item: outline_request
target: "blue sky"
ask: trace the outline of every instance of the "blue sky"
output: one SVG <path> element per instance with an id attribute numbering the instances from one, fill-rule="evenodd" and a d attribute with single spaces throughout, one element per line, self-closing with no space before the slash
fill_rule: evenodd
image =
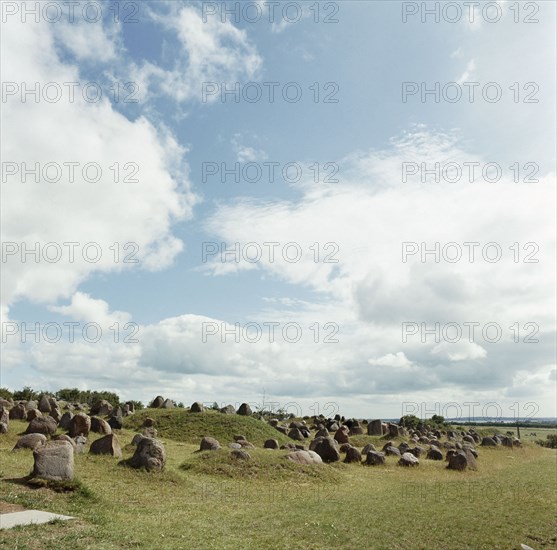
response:
<path id="1" fill-rule="evenodd" d="M 2 384 L 16 389 L 26 384 L 47 389 L 71 386 L 114 390 L 126 397 L 148 400 L 157 392 L 180 401 L 256 401 L 263 392 L 279 403 L 335 403 L 350 416 L 398 416 L 403 403 L 498 402 L 508 417 L 513 403 L 537 402 L 540 416 L 555 416 L 554 284 L 555 216 L 555 5 L 539 1 L 538 23 L 526 23 L 528 7 L 513 13 L 510 2 L 493 2 L 502 20 L 489 24 L 482 9 L 457 22 L 422 20 L 419 13 L 402 22 L 403 2 L 321 2 L 321 17 L 338 6 L 337 23 L 314 22 L 311 2 L 296 3 L 304 15 L 299 22 L 251 23 L 215 14 L 202 18 L 203 10 L 224 3 L 176 2 L 142 2 L 137 23 L 112 20 L 117 3 L 101 3 L 104 19 L 93 23 L 79 17 L 71 24 L 65 14 L 58 23 L 21 21 L 21 13 L 4 13 L 2 45 L 3 81 L 19 83 L 77 81 L 98 83 L 105 92 L 102 102 L 22 102 L 17 93 L 2 100 L 3 160 L 11 162 L 95 162 L 105 167 L 99 183 L 22 183 L 17 173 L 2 183 L 2 233 L 4 242 L 100 242 L 105 253 L 101 263 L 3 261 L 2 326 L 73 320 L 98 323 L 106 329 L 100 342 L 22 342 L 18 335 L 4 338 Z M 400 262 L 402 242 L 498 242 L 506 253 L 500 262 Z M 200 324 L 296 322 L 306 331 L 300 343 L 200 341 Z M 201 262 L 202 243 L 269 243 L 298 242 L 305 253 L 301 262 Z M 497 164 L 504 168 L 500 182 L 488 183 L 479 175 L 474 183 L 401 182 L 403 162 Z M 497 323 L 505 329 L 501 341 L 401 342 L 401 324 L 406 323 Z M 235 84 L 296 83 L 304 91 L 300 102 L 274 101 L 202 101 L 201 90 L 206 82 Z M 439 84 L 479 82 L 479 91 L 490 81 L 503 90 L 501 101 L 422 101 L 415 95 L 402 102 L 402 82 Z M 203 181 L 203 163 L 233 164 L 296 163 L 304 168 L 300 181 L 221 181 L 215 176 Z M 139 242 L 139 264 L 112 263 L 107 248 L 112 243 Z M 109 166 L 116 161 L 137 163 L 140 183 L 111 183 Z M 111 342 L 109 326 L 116 322 L 138 324 L 138 343 L 125 345 Z M 336 243 L 338 263 L 313 263 L 309 246 Z M 116 102 L 108 91 L 115 82 L 137 86 L 138 103 Z M 538 183 L 514 182 L 510 164 L 536 163 Z M 509 246 L 535 242 L 537 263 L 513 262 Z M 337 183 L 314 182 L 308 166 L 338 164 Z M 313 324 L 338 326 L 339 343 L 313 342 Z M 322 93 L 335 90 L 336 103 L 313 102 L 310 87 L 316 82 Z M 529 321 L 539 327 L 539 342 L 529 345 L 523 341 Z M 509 327 L 516 322 L 522 332 L 516 344 Z M 538 102 L 524 103 L 531 91 Z"/>

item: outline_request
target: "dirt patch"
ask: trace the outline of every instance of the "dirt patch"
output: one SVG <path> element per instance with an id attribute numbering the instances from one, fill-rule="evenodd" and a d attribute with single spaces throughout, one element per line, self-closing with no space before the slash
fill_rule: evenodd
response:
<path id="1" fill-rule="evenodd" d="M 15 504 L 11 504 L 4 501 L 0 500 L 0 514 L 10 513 L 17 512 L 25 510 L 23 506 Z"/>

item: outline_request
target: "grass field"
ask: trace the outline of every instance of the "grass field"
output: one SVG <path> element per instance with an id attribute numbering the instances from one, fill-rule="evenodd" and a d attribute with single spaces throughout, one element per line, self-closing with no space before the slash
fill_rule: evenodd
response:
<path id="1" fill-rule="evenodd" d="M 160 474 L 132 470 L 111 457 L 76 455 L 76 476 L 81 484 L 77 491 L 65 493 L 27 487 L 21 479 L 32 471 L 32 451 L 10 452 L 27 423 L 11 421 L 9 434 L 0 436 L 0 511 L 15 511 L 18 506 L 75 516 L 78 520 L 0 531 L 0 547 L 8 549 L 54 549 L 77 548 L 114 549 L 142 548 L 185 549 L 320 549 L 331 548 L 394 549 L 519 549 L 522 542 L 537 550 L 557 547 L 557 452 L 526 441 L 523 449 L 479 448 L 478 471 L 455 472 L 445 469 L 446 463 L 421 459 L 418 468 L 398 468 L 395 457 L 387 457 L 386 467 L 370 467 L 354 464 L 299 466 L 284 459 L 285 451 L 250 449 L 251 462 L 232 461 L 227 448 L 214 452 L 196 453 L 201 436 L 214 435 L 224 446 L 240 433 L 259 446 L 270 436 L 284 442 L 286 438 L 259 420 L 216 413 L 191 414 L 183 410 L 149 411 L 127 418 L 125 429 L 118 433 L 126 459 L 132 454 L 131 440 L 144 416 L 154 417 L 168 456 L 166 471 Z M 383 446 L 382 439 L 360 435 L 352 440 L 360 446 L 370 441 Z M 538 438 L 545 438 L 547 430 L 536 429 Z"/>

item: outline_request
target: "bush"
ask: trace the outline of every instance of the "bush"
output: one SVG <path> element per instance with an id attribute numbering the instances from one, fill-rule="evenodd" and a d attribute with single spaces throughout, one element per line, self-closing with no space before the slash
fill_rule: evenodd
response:
<path id="1" fill-rule="evenodd" d="M 26 386 L 21 390 L 13 392 L 13 397 L 15 401 L 22 400 L 28 401 L 30 400 L 34 400 L 38 398 L 38 393 L 34 391 L 31 387 Z"/>
<path id="2" fill-rule="evenodd" d="M 551 434 L 547 435 L 546 441 L 542 440 L 538 440 L 537 442 L 539 445 L 553 449 L 557 449 L 557 434 Z"/>
<path id="3" fill-rule="evenodd" d="M 9 401 L 13 400 L 13 394 L 11 391 L 4 387 L 0 387 L 0 398 L 5 399 Z"/>

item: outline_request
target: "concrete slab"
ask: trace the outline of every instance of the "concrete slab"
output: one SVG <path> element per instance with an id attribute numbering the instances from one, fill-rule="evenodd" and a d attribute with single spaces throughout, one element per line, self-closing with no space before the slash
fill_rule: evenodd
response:
<path id="1" fill-rule="evenodd" d="M 47 512 L 35 510 L 26 510 L 24 511 L 2 514 L 0 514 L 0 529 L 7 529 L 22 525 L 42 524 L 47 523 L 53 520 L 66 520 L 75 519 L 74 517 L 55 514 Z"/>

